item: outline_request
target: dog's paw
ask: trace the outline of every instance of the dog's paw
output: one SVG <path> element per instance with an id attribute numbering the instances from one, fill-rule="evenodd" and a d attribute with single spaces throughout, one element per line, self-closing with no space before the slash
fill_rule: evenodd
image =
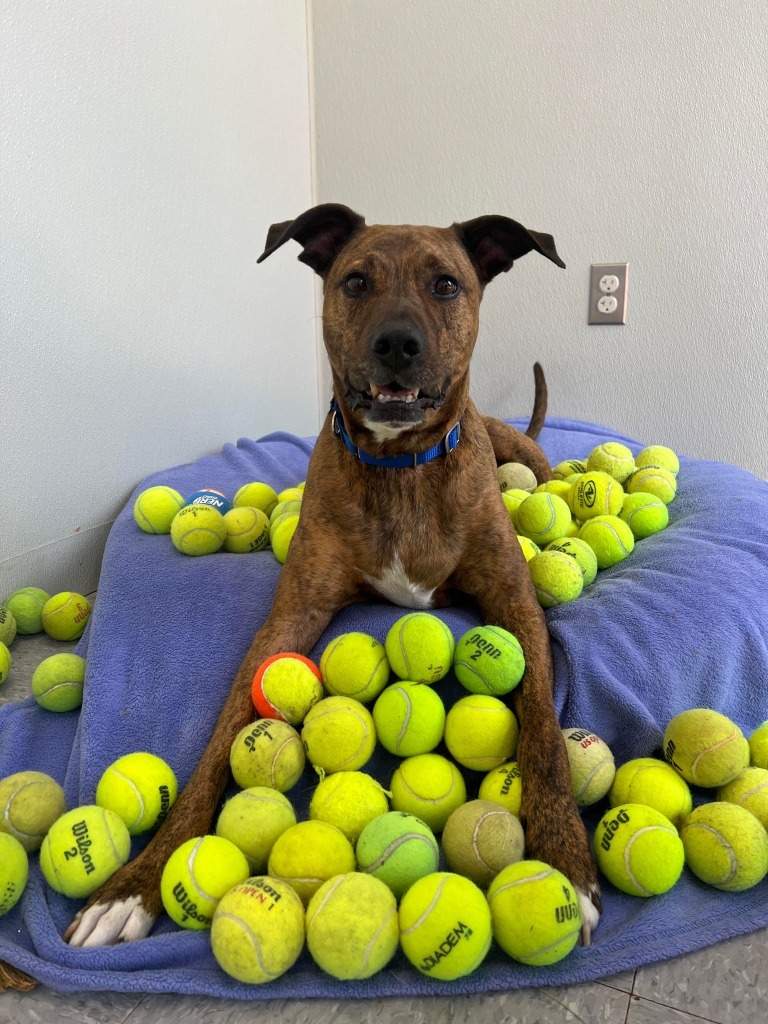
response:
<path id="1" fill-rule="evenodd" d="M 135 895 L 123 899 L 92 903 L 79 912 L 65 933 L 64 938 L 71 946 L 86 948 L 138 940 L 147 936 L 155 920 L 155 916 L 144 909 L 141 895 Z"/>

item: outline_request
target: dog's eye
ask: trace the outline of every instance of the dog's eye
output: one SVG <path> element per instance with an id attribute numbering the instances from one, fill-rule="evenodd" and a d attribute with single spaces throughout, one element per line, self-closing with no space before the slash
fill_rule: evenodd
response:
<path id="1" fill-rule="evenodd" d="M 433 288 L 434 292 L 438 297 L 445 298 L 450 298 L 457 294 L 459 290 L 459 286 L 455 279 L 448 276 L 441 276 L 435 282 Z"/>
<path id="2" fill-rule="evenodd" d="M 349 275 L 344 279 L 343 286 L 345 293 L 352 297 L 358 297 L 366 293 L 368 289 L 368 283 L 365 277 L 359 273 L 354 273 Z"/>

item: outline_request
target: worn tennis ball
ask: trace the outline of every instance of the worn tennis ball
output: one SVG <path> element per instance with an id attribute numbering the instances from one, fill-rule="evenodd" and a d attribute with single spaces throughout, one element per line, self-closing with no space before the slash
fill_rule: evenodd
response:
<path id="1" fill-rule="evenodd" d="M 504 951 L 515 960 L 534 966 L 550 965 L 561 960 L 571 952 L 578 940 L 581 928 L 581 912 L 575 888 L 562 873 L 545 863 L 537 860 L 523 860 L 505 867 L 490 884 L 487 897 L 492 916 L 493 936 Z"/>
<path id="2" fill-rule="evenodd" d="M 0 918 L 14 907 L 22 895 L 28 879 L 28 858 L 26 850 L 13 836 L 0 832 Z"/>
<path id="3" fill-rule="evenodd" d="M 399 940 L 398 908 L 395 898 L 389 888 L 375 877 L 353 871 L 330 879 L 321 886 L 309 902 L 306 914 L 306 937 L 308 950 L 314 961 L 323 971 L 340 980 L 359 980 L 368 978 L 384 968 L 397 951 Z"/>
<path id="4" fill-rule="evenodd" d="M 277 790 L 267 787 L 250 787 L 237 793 L 224 804 L 216 824 L 216 834 L 233 843 L 246 856 L 251 873 L 260 873 L 266 869 L 269 855 L 276 839 L 286 830 L 296 824 L 296 814 L 291 804 L 285 796 Z"/>
<path id="5" fill-rule="evenodd" d="M 550 480 L 537 486 L 533 493 L 550 493 L 562 498 L 567 502 L 567 498 L 570 492 L 571 484 L 564 480 Z"/>
<path id="6" fill-rule="evenodd" d="M 607 794 L 613 782 L 615 774 L 615 765 L 613 755 L 607 745 L 595 734 L 589 730 L 577 728 L 562 729 L 570 767 L 572 790 L 577 806 L 582 807 L 596 803 Z"/>
<path id="7" fill-rule="evenodd" d="M 608 474 L 600 471 L 592 471 L 584 474 L 573 484 L 570 493 L 568 503 L 574 516 L 582 522 L 597 516 L 608 515 L 617 515 L 623 504 L 624 490 L 621 484 Z"/>
<path id="8" fill-rule="evenodd" d="M 749 745 L 738 726 L 725 716 L 713 710 L 700 708 L 685 711 L 674 717 L 666 727 L 663 740 L 664 757 L 687 782 L 707 788 L 724 786 L 738 775 L 749 763 Z"/>
<path id="9" fill-rule="evenodd" d="M 294 500 L 303 500 L 303 487 L 299 486 L 294 486 L 282 490 L 277 496 L 278 503 Z"/>
<path id="10" fill-rule="evenodd" d="M 497 874 L 505 867 L 522 859 L 524 850 L 524 836 L 522 826 L 516 816 L 495 802 L 479 799 L 465 803 L 453 812 L 446 823 L 442 836 L 442 847 L 450 870 L 469 878 L 482 888 L 486 888 Z"/>
<path id="11" fill-rule="evenodd" d="M 420 819 L 411 814 L 396 811 L 392 811 L 372 819 L 361 832 L 356 845 L 356 858 L 358 870 L 374 876 L 386 884 L 398 901 L 415 881 L 437 870 L 439 862 L 439 848 L 432 830 Z"/>
<path id="12" fill-rule="evenodd" d="M 81 595 L 73 592 L 63 592 L 52 596 L 44 605 L 41 616 L 42 625 L 46 633 L 54 639 L 69 641 L 78 639 L 82 636 L 92 609 L 89 601 Z"/>
<path id="13" fill-rule="evenodd" d="M 168 859 L 161 877 L 161 896 L 164 908 L 174 922 L 189 930 L 204 930 L 210 928 L 214 912 L 225 893 L 249 877 L 249 869 L 246 857 L 234 844 L 218 836 L 206 835 L 190 839 L 177 848 Z"/>
<path id="14" fill-rule="evenodd" d="M 94 805 L 79 806 L 65 813 L 52 824 L 40 847 L 40 866 L 47 883 L 55 890 L 70 898 L 84 898 L 90 895 L 127 862 L 130 854 L 130 836 L 122 819 L 113 812 Z"/>
<path id="15" fill-rule="evenodd" d="M 233 742 L 230 754 L 230 767 L 236 783 L 243 789 L 259 786 L 265 786 L 283 792 L 290 790 L 299 780 L 305 765 L 305 754 L 301 739 L 297 731 L 287 723 L 279 720 L 264 718 L 242 729 Z"/>
<path id="16" fill-rule="evenodd" d="M 679 829 L 692 808 L 692 797 L 686 781 L 667 763 L 650 757 L 632 759 L 618 768 L 608 795 L 610 807 L 629 803 L 646 805 L 660 812 Z"/>
<path id="17" fill-rule="evenodd" d="M 0 780 L 0 834 L 7 833 L 20 842 L 27 852 L 39 849 L 45 836 L 53 823 L 66 812 L 66 801 L 63 789 L 55 780 L 46 774 L 34 771 L 23 771 Z"/>
<path id="18" fill-rule="evenodd" d="M 116 813 L 125 823 L 131 835 L 138 835 L 152 830 L 162 823 L 175 802 L 178 792 L 177 780 L 173 771 L 167 763 L 156 755 L 145 752 L 133 752 L 118 758 L 102 774 L 96 789 L 96 804 Z"/>
<path id="19" fill-rule="evenodd" d="M 452 757 L 462 766 L 479 771 L 487 771 L 509 760 L 516 749 L 519 731 L 517 720 L 512 710 L 496 697 L 480 694 L 474 694 L 457 700 L 446 715 L 445 742 Z"/>
<path id="20" fill-rule="evenodd" d="M 198 556 L 214 553 L 221 549 L 227 536 L 227 528 L 222 514 L 215 509 L 204 505 L 190 505 L 183 508 L 174 518 L 171 525 L 171 539 L 177 550 L 187 555 Z"/>
<path id="21" fill-rule="evenodd" d="M 0 642 L 0 686 L 8 679 L 12 665 L 12 658 L 8 649 L 4 643 Z"/>
<path id="22" fill-rule="evenodd" d="M 428 753 L 404 759 L 395 771 L 390 783 L 392 809 L 419 817 L 434 833 L 441 832 L 450 814 L 466 800 L 466 787 L 462 776 L 455 764 L 440 755 Z"/>
<path id="23" fill-rule="evenodd" d="M 749 738 L 750 759 L 750 763 L 754 766 L 768 769 L 768 720 L 756 728 Z"/>
<path id="24" fill-rule="evenodd" d="M 719 889 L 730 892 L 741 892 L 759 883 L 768 874 L 768 834 L 758 820 L 743 807 L 731 803 L 719 802 L 697 806 L 683 822 L 681 833 L 687 867 L 702 881 Z"/>
<path id="25" fill-rule="evenodd" d="M 150 534 L 166 535 L 170 533 L 173 519 L 185 504 L 185 500 L 181 494 L 171 487 L 161 485 L 151 487 L 141 492 L 134 503 L 133 510 L 134 520 L 141 530 Z"/>
<path id="26" fill-rule="evenodd" d="M 292 539 L 299 524 L 299 515 L 284 515 L 274 522 L 270 530 L 270 541 L 273 553 L 278 562 L 285 564 Z"/>
<path id="27" fill-rule="evenodd" d="M 404 680 L 431 684 L 443 678 L 450 670 L 454 654 L 455 642 L 448 626 L 436 616 L 423 612 L 412 612 L 398 619 L 388 631 L 385 642 L 386 654 L 391 668 L 397 677 Z"/>
<path id="28" fill-rule="evenodd" d="M 616 515 L 601 515 L 588 520 L 579 530 L 578 538 L 586 542 L 594 551 L 599 569 L 605 569 L 627 558 L 634 548 L 635 543 L 631 528 Z"/>
<path id="29" fill-rule="evenodd" d="M 530 496 L 530 492 L 519 488 L 511 488 L 501 493 L 502 501 L 513 525 L 515 525 L 517 512 L 521 504 Z"/>
<path id="30" fill-rule="evenodd" d="M 316 788 L 309 805 L 309 818 L 336 826 L 351 843 L 355 844 L 364 828 L 375 818 L 388 812 L 389 806 L 387 795 L 382 786 L 372 776 L 356 771 L 344 771 L 331 774 L 322 779 Z"/>
<path id="31" fill-rule="evenodd" d="M 768 770 L 757 767 L 748 767 L 729 783 L 719 789 L 717 795 L 718 800 L 738 805 L 745 808 L 758 819 L 764 828 L 768 828 Z"/>
<path id="32" fill-rule="evenodd" d="M 480 799 L 493 802 L 505 808 L 519 818 L 522 800 L 522 784 L 520 768 L 517 761 L 510 761 L 488 772 L 480 784 L 478 795 Z"/>
<path id="33" fill-rule="evenodd" d="M 286 652 L 267 659 L 257 670 L 252 683 L 251 693 L 254 706 L 262 717 L 283 720 L 294 726 L 301 724 L 309 711 L 323 696 L 323 689 L 320 669 L 309 659 L 296 653 Z"/>
<path id="34" fill-rule="evenodd" d="M 489 951 L 492 938 L 491 913 L 483 893 L 472 881 L 457 874 L 446 872 L 437 872 L 417 880 L 403 896 L 399 910 L 400 942 L 407 959 L 423 974 L 442 981 L 454 980 L 471 973 L 480 965 Z"/>
<path id="35" fill-rule="evenodd" d="M 514 689 L 521 682 L 525 669 L 525 660 L 521 645 L 513 634 L 498 626 L 481 626 L 470 629 L 459 640 L 455 649 L 453 666 L 456 677 L 465 689 L 476 694 L 504 695 Z"/>
<path id="36" fill-rule="evenodd" d="M 546 545 L 551 541 L 565 534 L 571 521 L 571 512 L 564 499 L 548 492 L 539 492 L 530 496 L 519 507 L 514 525 L 518 532 L 528 537 L 540 546 Z"/>
<path id="37" fill-rule="evenodd" d="M 677 492 L 677 481 L 673 474 L 662 468 L 644 468 L 636 471 L 626 483 L 626 491 L 630 494 L 638 492 L 650 493 L 654 495 L 667 505 L 673 501 Z"/>
<path id="38" fill-rule="evenodd" d="M 561 480 L 565 481 L 568 477 L 583 474 L 587 471 L 586 462 L 582 460 L 571 459 L 563 461 L 554 467 L 552 471 L 554 480 Z"/>
<path id="39" fill-rule="evenodd" d="M 572 556 L 556 550 L 545 550 L 533 558 L 528 564 L 529 570 L 539 604 L 546 609 L 575 600 L 581 595 L 584 585 L 584 577 L 580 567 Z"/>
<path id="40" fill-rule="evenodd" d="M 391 753 L 402 757 L 431 752 L 443 738 L 446 714 L 442 700 L 433 688 L 422 683 L 400 682 L 386 688 L 377 699 L 372 712 L 378 740 L 385 749 Z"/>
<path id="41" fill-rule="evenodd" d="M 265 513 L 259 509 L 248 507 L 238 507 L 226 512 L 223 517 L 227 533 L 223 546 L 225 551 L 232 553 L 249 553 L 263 550 L 269 545 L 269 521 Z"/>
<path id="42" fill-rule="evenodd" d="M 13 642 L 17 632 L 17 626 L 15 618 L 11 611 L 5 605 L 0 605 L 0 642 L 7 647 Z"/>
<path id="43" fill-rule="evenodd" d="M 47 710 L 58 712 L 66 712 L 82 706 L 86 662 L 82 657 L 71 653 L 64 653 L 46 658 L 39 664 L 32 677 L 32 692 L 39 705 Z"/>
<path id="44" fill-rule="evenodd" d="M 681 875 L 685 860 L 683 844 L 673 823 L 661 813 L 648 806 L 639 804 L 623 804 L 609 810 L 600 821 L 594 834 L 594 847 L 599 868 L 612 884 L 629 895 L 648 897 L 666 892 L 674 886 Z"/>
<path id="45" fill-rule="evenodd" d="M 278 497 L 273 488 L 263 482 L 253 482 L 240 487 L 235 494 L 233 500 L 233 508 L 250 507 L 258 509 L 265 513 L 268 517 L 278 503 Z"/>
<path id="46" fill-rule="evenodd" d="M 530 493 L 534 490 L 538 482 L 534 473 L 527 465 L 512 462 L 503 464 L 497 468 L 497 476 L 501 493 L 513 489 L 523 490 Z"/>
<path id="47" fill-rule="evenodd" d="M 584 541 L 575 536 L 565 536 L 554 540 L 546 547 L 545 551 L 556 551 L 570 556 L 575 559 L 582 573 L 583 581 L 583 587 L 590 585 L 596 577 L 598 568 L 596 555 L 590 546 Z"/>
<path id="48" fill-rule="evenodd" d="M 527 563 L 529 563 L 541 550 L 535 542 L 518 533 L 517 538 Z"/>
<path id="49" fill-rule="evenodd" d="M 372 636 L 362 632 L 350 632 L 341 635 L 327 645 L 321 657 L 320 668 L 325 686 L 330 694 L 352 697 L 363 703 L 369 703 L 379 695 L 388 682 L 390 669 L 384 646 Z"/>
<path id="50" fill-rule="evenodd" d="M 619 516 L 631 529 L 635 540 L 644 539 L 666 528 L 669 522 L 669 515 L 667 507 L 662 500 L 651 494 L 640 490 L 625 496 Z"/>
<path id="51" fill-rule="evenodd" d="M 376 733 L 373 719 L 370 713 L 360 702 L 348 697 L 330 696 L 319 702 L 306 714 L 301 734 L 301 740 L 310 763 L 322 773 L 331 773 L 339 771 L 355 771 L 363 767 L 373 754 L 376 742 Z"/>
<path id="52" fill-rule="evenodd" d="M 22 635 L 32 635 L 42 632 L 42 613 L 43 607 L 51 595 L 39 588 L 33 587 L 23 587 L 10 594 L 4 603 L 15 619 L 18 633 Z"/>
<path id="53" fill-rule="evenodd" d="M 355 859 L 353 847 L 340 829 L 323 821 L 304 821 L 288 829 L 277 838 L 270 853 L 268 864 L 268 874 L 288 883 L 297 893 L 305 906 L 322 884 L 330 878 L 355 870 Z"/>
<path id="54" fill-rule="evenodd" d="M 270 527 L 276 520 L 285 515 L 300 515 L 302 507 L 302 500 L 298 498 L 292 500 L 279 502 L 269 515 L 269 519 Z"/>
<path id="55" fill-rule="evenodd" d="M 193 493 L 185 499 L 185 506 L 198 506 L 209 507 L 216 510 L 223 516 L 232 509 L 232 504 L 223 492 L 212 488 L 203 488 Z"/>
<path id="56" fill-rule="evenodd" d="M 600 471 L 608 474 L 621 484 L 630 477 L 635 470 L 635 462 L 634 457 L 630 449 L 624 445 L 616 442 L 608 442 L 595 447 L 591 452 L 587 461 L 587 472 Z"/>
<path id="57" fill-rule="evenodd" d="M 291 968 L 299 957 L 303 948 L 305 938 L 304 909 L 300 899 L 288 884 L 268 876 L 254 876 L 236 885 L 223 895 L 214 912 L 211 928 L 211 947 L 217 963 L 231 977 L 248 984 L 262 984 L 275 980 Z"/>
<path id="58" fill-rule="evenodd" d="M 678 458 L 674 451 L 667 447 L 660 445 L 651 445 L 641 450 L 635 458 L 636 469 L 661 468 L 669 472 L 676 477 L 680 468 Z"/>

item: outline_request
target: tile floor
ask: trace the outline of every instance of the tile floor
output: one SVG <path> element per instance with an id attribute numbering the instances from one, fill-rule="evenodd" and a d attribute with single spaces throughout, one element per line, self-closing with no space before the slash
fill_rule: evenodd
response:
<path id="1" fill-rule="evenodd" d="M 268 1017 L 276 1024 L 416 1024 L 439 1021 L 454 1024 L 568 1024 L 704 1024 L 760 1024 L 768 1020 L 768 931 L 760 931 L 661 964 L 657 964 L 604 979 L 601 983 L 535 989 L 473 997 L 402 998 L 376 1001 L 290 1000 L 248 1003 L 207 998 L 149 995 L 142 998 L 120 993 L 57 994 L 41 986 L 29 993 L 0 992 L 0 1024 L 31 1024 L 75 1021 L 86 1024 L 239 1024 Z M 12 646 L 13 666 L 11 676 L 0 692 L 0 703 L 28 696 L 33 670 L 45 656 L 74 648 L 42 636 L 18 638 Z"/>

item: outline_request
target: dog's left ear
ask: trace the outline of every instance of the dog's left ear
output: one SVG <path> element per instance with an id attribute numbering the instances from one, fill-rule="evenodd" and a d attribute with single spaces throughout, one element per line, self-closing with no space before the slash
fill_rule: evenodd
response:
<path id="1" fill-rule="evenodd" d="M 477 270 L 481 282 L 484 286 L 498 274 L 509 270 L 515 260 L 534 250 L 545 256 L 561 268 L 566 268 L 556 250 L 554 240 L 551 235 L 529 230 L 519 223 L 504 216 L 491 215 L 452 225 L 459 239 L 468 252 Z"/>
<path id="2" fill-rule="evenodd" d="M 303 250 L 297 258 L 308 265 L 323 277 L 347 241 L 358 231 L 365 226 L 365 219 L 345 205 L 329 203 L 311 208 L 292 221 L 273 224 L 268 231 L 265 250 L 256 263 L 261 262 L 291 238 L 303 245 Z"/>

